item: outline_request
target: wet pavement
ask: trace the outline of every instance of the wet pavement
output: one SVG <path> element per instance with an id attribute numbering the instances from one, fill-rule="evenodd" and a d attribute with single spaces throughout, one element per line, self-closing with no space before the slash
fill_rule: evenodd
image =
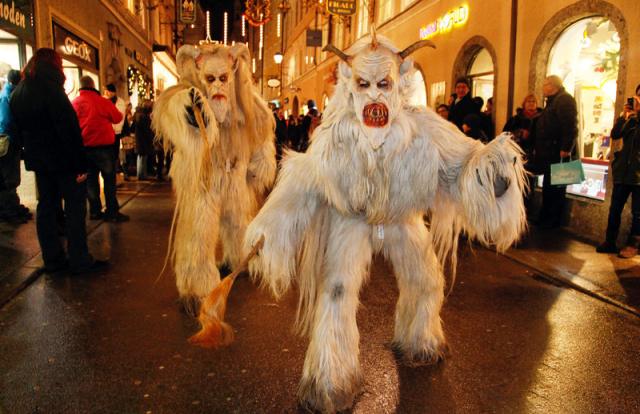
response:
<path id="1" fill-rule="evenodd" d="M 98 259 L 110 259 L 110 270 L 88 276 L 40 275 L 41 260 L 33 222 L 21 226 L 0 223 L 0 297 L 5 305 L 0 308 L 0 413 L 304 413 L 294 399 L 308 341 L 291 332 L 298 300 L 293 291 L 278 302 L 246 278 L 237 279 L 230 294 L 226 319 L 235 330 L 235 342 L 220 351 L 192 347 L 186 340 L 199 329 L 196 322 L 181 311 L 171 269 L 161 276 L 173 210 L 170 183 L 127 183 L 119 193 L 123 213 L 131 215 L 130 223 L 90 222 L 90 250 Z M 502 256 L 483 248 L 463 249 L 453 292 L 445 300 L 442 316 L 452 355 L 444 362 L 416 369 L 398 365 L 387 346 L 392 337 L 394 308 L 398 293 L 391 270 L 379 257 L 373 261 L 370 282 L 362 289 L 358 322 L 361 338 L 360 357 L 367 385 L 351 413 L 640 413 L 640 291 L 640 258 L 625 260 L 595 253 L 595 247 L 560 230 L 532 231 L 525 240 Z"/>

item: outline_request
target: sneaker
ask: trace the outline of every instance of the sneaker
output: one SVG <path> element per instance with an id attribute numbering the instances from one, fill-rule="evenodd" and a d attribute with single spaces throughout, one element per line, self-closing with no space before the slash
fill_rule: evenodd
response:
<path id="1" fill-rule="evenodd" d="M 114 215 L 105 215 L 104 217 L 105 221 L 114 222 L 125 222 L 130 220 L 130 217 L 119 212 Z"/>
<path id="2" fill-rule="evenodd" d="M 109 262 L 105 260 L 94 260 L 94 261 L 89 267 L 81 269 L 71 269 L 72 274 L 82 274 L 98 272 L 106 270 L 109 266 Z"/>
<path id="3" fill-rule="evenodd" d="M 104 218 L 104 214 L 101 212 L 97 213 L 93 213 L 89 215 L 90 220 L 101 220 Z"/>

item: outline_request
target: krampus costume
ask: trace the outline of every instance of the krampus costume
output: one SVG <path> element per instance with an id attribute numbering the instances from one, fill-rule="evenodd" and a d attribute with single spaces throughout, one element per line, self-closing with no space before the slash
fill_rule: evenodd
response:
<path id="1" fill-rule="evenodd" d="M 170 242 L 171 256 L 176 275 L 178 290 L 186 310 L 195 315 L 202 299 L 221 282 L 216 260 L 216 245 L 221 244 L 223 254 L 222 261 L 235 268 L 240 262 L 242 241 L 246 228 L 261 206 L 265 190 L 272 185 L 276 170 L 274 138 L 275 123 L 271 112 L 251 83 L 249 51 L 244 44 L 236 44 L 230 48 L 219 44 L 207 43 L 198 47 L 186 45 L 179 49 L 176 60 L 181 79 L 179 84 L 162 92 L 153 110 L 153 126 L 165 149 L 173 151 L 173 161 L 170 174 L 177 200 Z"/>
<path id="2" fill-rule="evenodd" d="M 359 361 L 359 335 L 356 323 L 359 290 L 366 279 L 373 254 L 380 253 L 391 262 L 399 287 L 393 344 L 402 361 L 410 366 L 441 360 L 447 349 L 440 316 L 444 295 L 443 263 L 449 254 L 454 264 L 458 237 L 461 231 L 485 244 L 504 250 L 517 240 L 526 224 L 522 198 L 524 172 L 518 148 L 508 136 L 499 137 L 487 145 L 466 137 L 455 127 L 429 109 L 406 104 L 405 97 L 412 89 L 413 60 L 408 54 L 431 42 L 423 41 L 399 53 L 388 39 L 374 35 L 358 40 L 346 54 L 331 46 L 325 47 L 340 55 L 338 84 L 306 154 L 288 154 L 273 192 L 246 232 L 244 246 L 246 253 L 264 234 L 264 245 L 249 267 L 279 297 L 295 278 L 300 288 L 299 323 L 311 339 L 298 392 L 299 401 L 308 408 L 330 413 L 350 407 L 364 383 Z M 431 230 L 424 225 L 423 214 L 432 212 Z"/>

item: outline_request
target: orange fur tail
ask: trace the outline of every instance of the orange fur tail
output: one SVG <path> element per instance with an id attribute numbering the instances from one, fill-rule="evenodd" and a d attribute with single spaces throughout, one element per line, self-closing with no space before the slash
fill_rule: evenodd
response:
<path id="1" fill-rule="evenodd" d="M 264 243 L 264 235 L 259 240 L 254 246 L 252 250 L 234 272 L 223 280 L 209 295 L 202 305 L 198 319 L 202 327 L 200 331 L 188 340 L 191 344 L 209 348 L 213 347 L 218 350 L 221 346 L 225 346 L 233 341 L 233 332 L 231 326 L 227 324 L 223 321 L 226 308 L 226 304 L 229 293 L 234 282 L 239 273 L 247 268 L 249 262 L 257 253 Z"/>

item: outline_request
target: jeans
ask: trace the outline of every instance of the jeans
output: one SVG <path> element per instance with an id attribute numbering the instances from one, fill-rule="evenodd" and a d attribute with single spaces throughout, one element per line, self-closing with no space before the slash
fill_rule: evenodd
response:
<path id="1" fill-rule="evenodd" d="M 36 218 L 37 233 L 45 267 L 58 267 L 67 261 L 66 256 L 62 245 L 58 237 L 58 210 L 61 198 L 64 200 L 66 219 L 65 218 L 66 228 L 67 244 L 70 266 L 75 269 L 85 269 L 93 263 L 93 258 L 88 252 L 86 226 L 86 186 L 76 181 L 77 174 L 68 172 L 64 173 L 42 173 L 36 172 L 36 183 L 39 195 Z"/>
<path id="2" fill-rule="evenodd" d="M 106 206 L 105 215 L 117 215 L 119 207 L 116 195 L 116 178 L 115 159 L 112 145 L 108 146 L 90 147 L 85 147 L 85 152 L 87 156 L 88 166 L 88 171 L 86 183 L 90 214 L 97 214 L 101 212 L 102 208 L 100 197 L 100 191 L 99 174 L 103 176 L 105 202 Z"/>
<path id="3" fill-rule="evenodd" d="M 19 197 L 17 193 L 17 189 L 21 181 L 20 170 L 21 148 L 11 142 L 5 155 L 0 158 L 0 178 L 4 185 L 0 190 L 0 215 L 5 216 L 13 216 L 18 215 L 19 211 L 20 201 Z"/>
<path id="4" fill-rule="evenodd" d="M 148 176 L 147 167 L 147 161 L 148 155 L 138 155 L 137 158 L 137 179 L 140 180 L 146 180 Z"/>
<path id="5" fill-rule="evenodd" d="M 612 193 L 606 233 L 607 240 L 616 241 L 621 223 L 621 215 L 630 194 L 632 197 L 632 202 L 631 206 L 632 214 L 632 223 L 629 235 L 640 236 L 640 185 L 614 184 Z"/>

